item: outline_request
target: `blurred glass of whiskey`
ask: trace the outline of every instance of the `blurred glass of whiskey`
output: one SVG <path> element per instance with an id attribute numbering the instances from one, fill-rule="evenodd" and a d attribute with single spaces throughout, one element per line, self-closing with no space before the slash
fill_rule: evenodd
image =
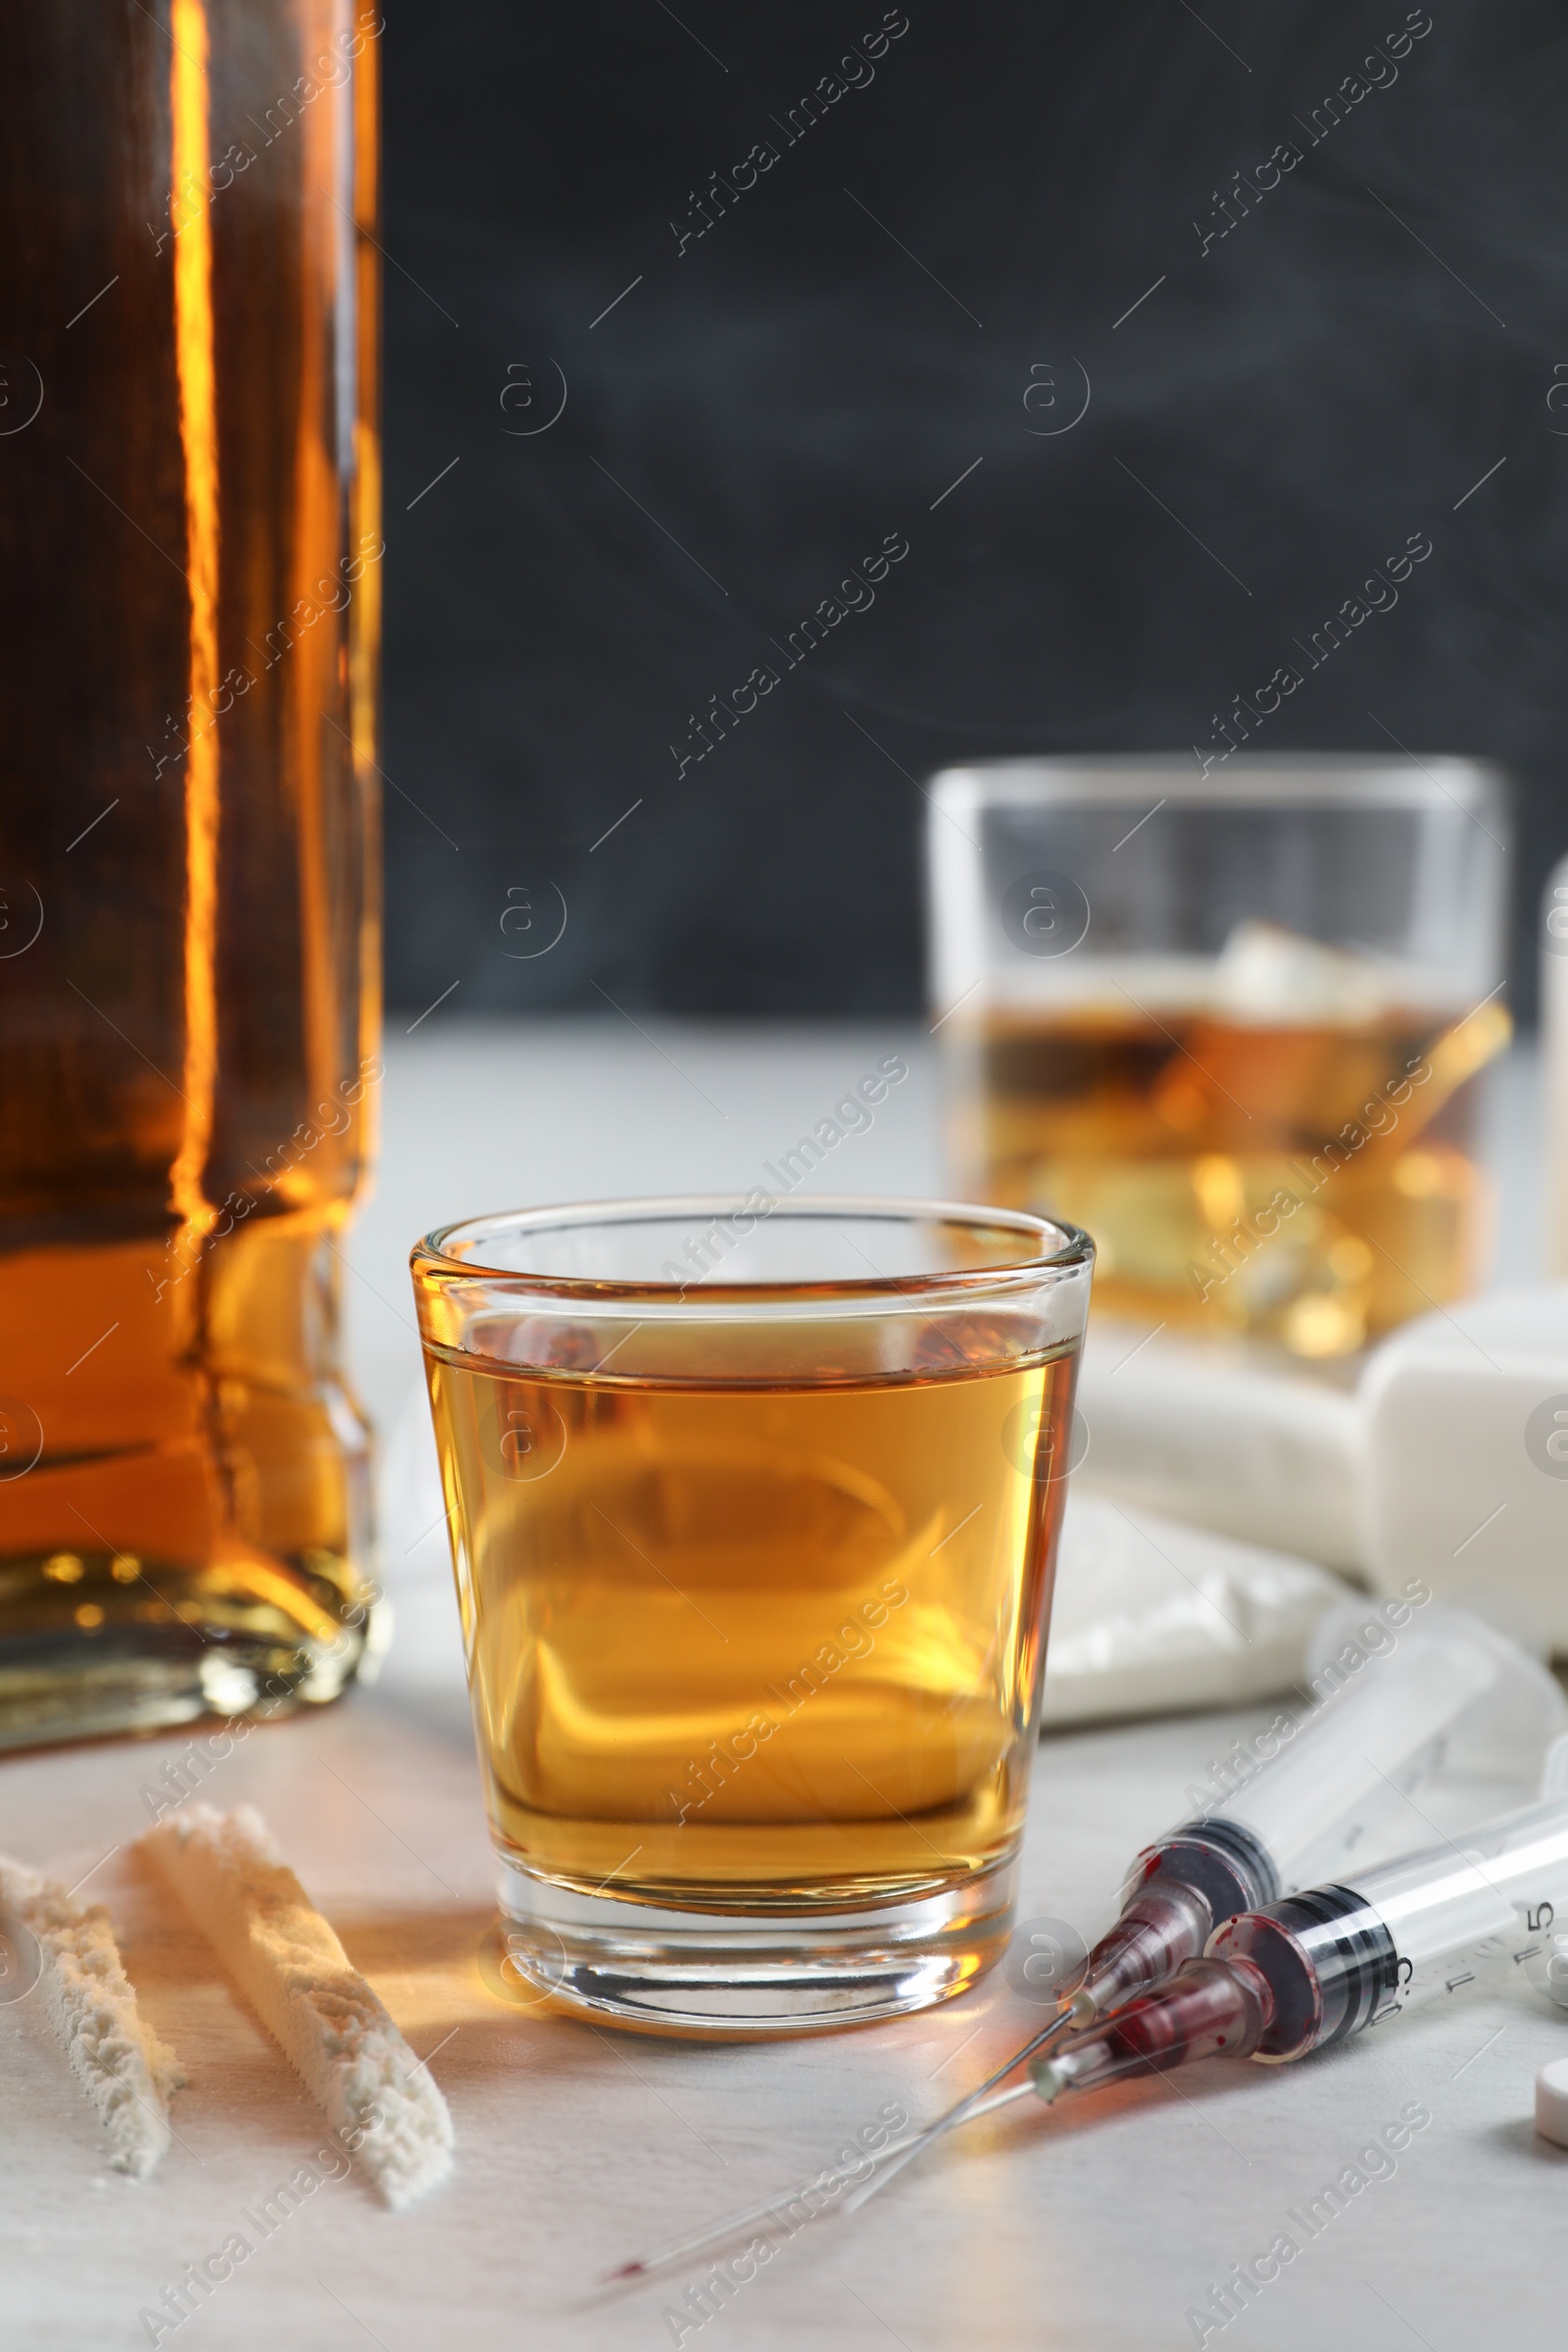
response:
<path id="1" fill-rule="evenodd" d="M 958 1195 L 1082 1224 L 1097 1242 L 1096 1313 L 1283 1348 L 1296 1358 L 1343 1358 L 1405 1318 L 1476 1288 L 1488 1244 L 1488 1189 L 1476 1152 L 1477 1075 L 1511 1034 L 1499 992 L 1509 830 L 1497 778 L 1470 761 L 1294 756 L 1237 760 L 1211 776 L 1162 759 L 1012 760 L 948 771 L 934 781 L 928 831 L 934 1017 L 944 1055 L 953 1187 Z"/>

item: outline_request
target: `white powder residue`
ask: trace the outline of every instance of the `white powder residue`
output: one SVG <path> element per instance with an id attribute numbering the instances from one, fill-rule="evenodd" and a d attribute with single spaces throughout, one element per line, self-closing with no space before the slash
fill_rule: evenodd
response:
<path id="1" fill-rule="evenodd" d="M 447 2106 L 426 2066 L 417 2062 L 378 1996 L 351 1965 L 335 1933 L 310 1902 L 259 1813 L 247 1806 L 225 1815 L 205 1804 L 189 1804 L 145 1835 L 141 1842 L 294 2066 L 308 2088 L 391 2206 L 404 2209 L 445 2180 L 452 2168 L 453 2128 Z"/>
<path id="2" fill-rule="evenodd" d="M 63 1886 L 19 1863 L 0 1857 L 0 1914 L 26 1931 L 38 1947 L 41 1985 L 49 2019 L 83 2090 L 106 2128 L 116 2168 L 143 2180 L 150 2175 L 169 2146 L 168 2098 L 186 2079 L 174 2054 L 140 2019 L 134 1991 L 127 1979 L 103 1906 L 78 1904 Z"/>

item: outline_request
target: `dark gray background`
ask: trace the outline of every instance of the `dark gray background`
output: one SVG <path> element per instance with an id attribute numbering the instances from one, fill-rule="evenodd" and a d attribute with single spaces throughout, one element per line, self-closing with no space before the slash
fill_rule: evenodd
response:
<path id="1" fill-rule="evenodd" d="M 1286 704 L 1254 748 L 1484 753 L 1510 768 L 1521 795 L 1517 1003 L 1529 1004 L 1540 882 L 1568 836 L 1559 756 L 1568 631 L 1561 564 L 1568 464 L 1568 10 L 1544 0 L 1431 0 L 1432 30 L 1324 136 L 1324 102 L 1411 13 L 1402 5 L 1158 0 L 1103 7 L 907 1 L 908 30 L 791 146 L 787 115 L 885 15 L 873 2 L 770 11 L 713 0 L 548 8 L 498 4 L 396 11 L 386 35 L 387 969 L 392 1004 L 420 1009 L 458 980 L 453 1008 L 623 1004 L 684 1012 L 809 1014 L 910 1010 L 921 1002 L 916 781 L 955 756 L 1211 746 L 1215 724 L 1415 531 L 1435 544 L 1392 612 L 1371 617 Z M 909 539 L 909 556 L 709 758 L 676 774 L 692 712 L 734 687 L 891 531 Z M 1225 238 L 1215 196 L 1293 137 L 1306 156 Z M 766 138 L 780 158 L 699 240 L 692 197 Z M 556 928 L 555 886 L 570 909 L 560 946 L 531 961 L 508 959 Z"/>

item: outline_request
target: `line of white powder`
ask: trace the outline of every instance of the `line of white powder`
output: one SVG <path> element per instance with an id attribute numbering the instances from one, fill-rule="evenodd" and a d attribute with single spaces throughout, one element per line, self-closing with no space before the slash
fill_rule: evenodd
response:
<path id="1" fill-rule="evenodd" d="M 0 1913 L 36 1942 L 46 2013 L 81 2086 L 102 2121 L 113 2147 L 112 2165 L 141 2180 L 150 2175 L 169 2146 L 168 2096 L 186 2080 L 174 2053 L 142 2022 L 103 1907 L 78 1903 L 65 1886 L 19 1863 L 0 1856 Z"/>
<path id="2" fill-rule="evenodd" d="M 290 2060 L 335 2130 L 342 2133 L 389 2205 L 403 2209 L 440 2183 L 452 2170 L 453 2129 L 444 2099 L 371 1987 L 352 1967 L 332 1928 L 311 1904 L 259 1813 L 247 1806 L 225 1815 L 205 1804 L 190 1804 L 144 1835 L 143 1846 Z"/>

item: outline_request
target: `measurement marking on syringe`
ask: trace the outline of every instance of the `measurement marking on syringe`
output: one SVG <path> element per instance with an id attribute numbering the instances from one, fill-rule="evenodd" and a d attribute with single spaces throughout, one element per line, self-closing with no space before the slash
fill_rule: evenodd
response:
<path id="1" fill-rule="evenodd" d="M 1451 2079 L 1455 2080 L 1481 2057 L 1506 2031 L 1506 2027 L 1499 2027 L 1494 2034 L 1457 2070 Z"/>

